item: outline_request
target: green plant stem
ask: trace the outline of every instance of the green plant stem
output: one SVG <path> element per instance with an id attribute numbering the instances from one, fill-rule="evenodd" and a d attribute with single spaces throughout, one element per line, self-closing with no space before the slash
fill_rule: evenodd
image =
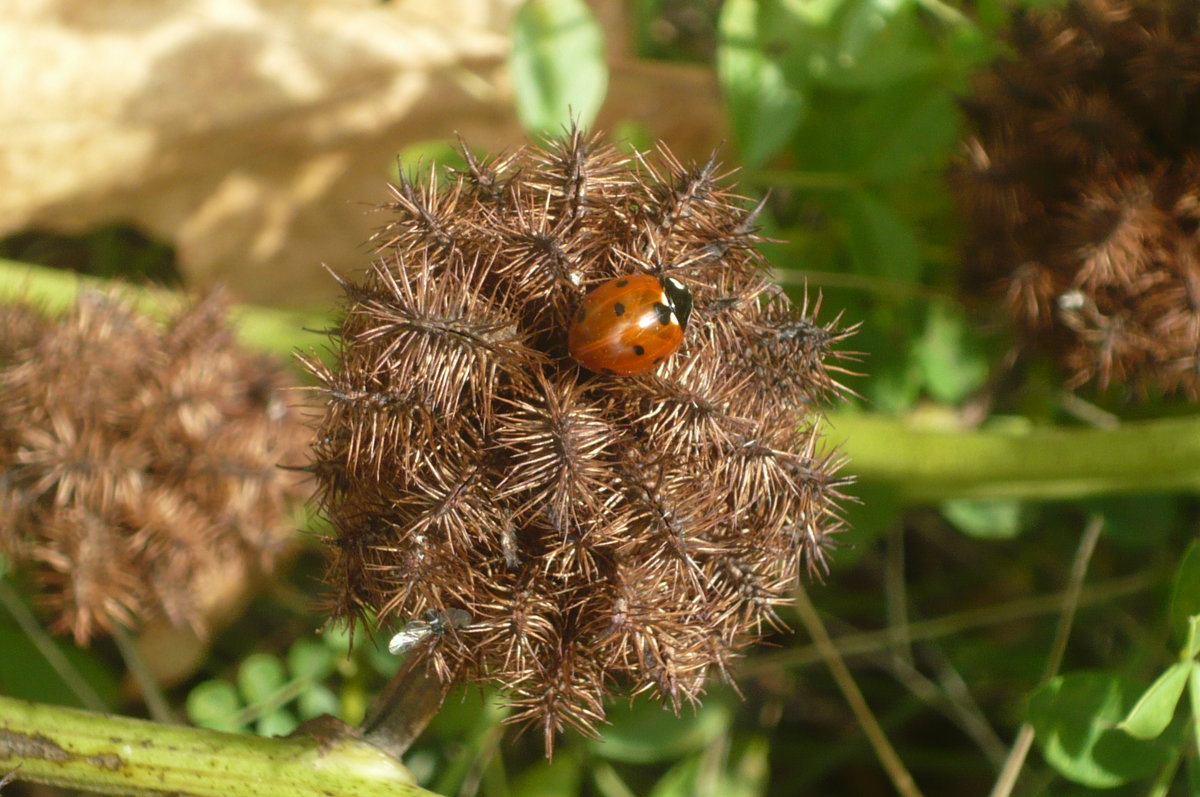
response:
<path id="1" fill-rule="evenodd" d="M 397 797 L 432 794 L 416 786 L 407 769 L 372 746 L 348 736 L 320 739 L 308 736 L 268 738 L 152 723 L 144 720 L 106 715 L 0 697 L 0 772 L 19 767 L 17 779 L 110 794 L 164 795 L 203 795 L 207 797 L 246 797 L 277 794 L 292 797 Z"/>
<path id="2" fill-rule="evenodd" d="M 414 651 L 406 655 L 401 665 L 375 700 L 361 727 L 362 738 L 394 758 L 399 759 L 437 713 L 446 697 L 450 684 L 440 680 L 432 669 L 427 658 Z"/>
<path id="3" fill-rule="evenodd" d="M 172 309 L 179 306 L 180 294 L 159 288 L 146 287 L 83 276 L 76 273 L 0 259 L 0 302 L 27 300 L 52 313 L 59 313 L 72 306 L 81 292 L 114 290 L 150 316 L 164 316 Z M 279 309 L 242 305 L 232 309 L 231 318 L 241 340 L 249 346 L 287 355 L 299 344 L 307 343 L 311 335 L 302 330 L 318 328 L 327 320 L 319 314 L 307 314 Z"/>
<path id="4" fill-rule="evenodd" d="M 904 421 L 866 413 L 836 412 L 827 417 L 827 441 L 838 445 L 851 462 L 845 469 L 859 480 L 888 487 L 901 504 L 933 502 L 956 498 L 1064 499 L 1106 494 L 1200 491 L 1200 415 L 1125 423 L 1113 429 L 1069 428 L 1034 428 L 1024 432 L 927 430 L 910 427 Z"/>

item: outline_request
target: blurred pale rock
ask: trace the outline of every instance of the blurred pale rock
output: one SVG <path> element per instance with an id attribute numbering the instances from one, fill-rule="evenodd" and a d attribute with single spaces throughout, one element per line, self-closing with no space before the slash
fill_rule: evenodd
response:
<path id="1" fill-rule="evenodd" d="M 324 304 L 332 289 L 320 263 L 346 270 L 362 264 L 352 244 L 365 239 L 380 221 L 369 206 L 386 200 L 381 186 L 397 152 L 412 143 L 462 134 L 484 150 L 509 148 L 525 140 L 513 113 L 505 69 L 509 26 L 519 0 L 402 0 L 386 3 L 364 0 L 127 0 L 103 4 L 92 0 L 16 0 L 0 19 L 0 234 L 33 228 L 75 232 L 110 222 L 128 222 L 177 246 L 181 267 L 192 284 L 227 283 L 245 300 L 276 304 Z M 618 55 L 601 126 L 635 118 L 686 156 L 702 157 L 724 137 L 715 82 L 706 69 L 634 62 Z M 621 53 L 627 34 L 619 14 L 603 14 L 612 53 Z"/>

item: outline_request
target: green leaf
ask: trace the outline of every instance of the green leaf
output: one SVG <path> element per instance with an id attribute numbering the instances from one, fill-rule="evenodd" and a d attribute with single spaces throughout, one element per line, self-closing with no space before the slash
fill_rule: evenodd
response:
<path id="1" fill-rule="evenodd" d="M 1178 515 L 1178 500 L 1176 496 L 1160 495 L 1120 495 L 1099 497 L 1083 502 L 1089 511 L 1104 516 L 1104 535 L 1107 540 L 1131 548 L 1144 549 L 1155 548 L 1166 543 Z"/>
<path id="2" fill-rule="evenodd" d="M 293 732 L 299 723 L 296 719 L 288 710 L 280 708 L 267 713 L 256 722 L 255 731 L 258 735 L 267 737 L 276 736 L 285 736 Z"/>
<path id="3" fill-rule="evenodd" d="M 693 713 L 676 716 L 668 709 L 646 697 L 636 698 L 631 705 L 614 705 L 608 712 L 608 718 L 612 725 L 605 732 L 602 739 L 588 742 L 589 749 L 596 755 L 610 760 L 628 763 L 649 763 L 674 759 L 703 748 L 719 735 L 727 730 L 731 717 L 729 706 L 716 695 L 709 695 L 702 706 Z"/>
<path id="4" fill-rule="evenodd" d="M 293 678 L 314 681 L 320 681 L 332 672 L 336 663 L 334 654 L 327 645 L 313 639 L 301 639 L 294 642 L 289 648 L 287 655 L 287 668 Z"/>
<path id="5" fill-rule="evenodd" d="M 935 302 L 929 309 L 924 333 L 914 346 L 914 355 L 921 372 L 926 390 L 937 401 L 956 405 L 987 379 L 988 365 L 982 347 L 973 336 L 963 310 L 959 305 L 946 302 Z"/>
<path id="6" fill-rule="evenodd" d="M 582 769 L 579 755 L 569 750 L 556 754 L 552 760 L 542 760 L 527 769 L 514 779 L 509 793 L 523 797 L 562 797 L 562 795 L 575 795 L 581 793 Z"/>
<path id="7" fill-rule="evenodd" d="M 209 680 L 199 684 L 190 691 L 186 700 L 186 713 L 191 723 L 197 726 L 214 730 L 233 732 L 243 730 L 236 721 L 236 717 L 241 708 L 239 697 L 234 685 L 225 680 Z"/>
<path id="8" fill-rule="evenodd" d="M 84 707 L 74 693 L 54 669 L 48 665 L 41 653 L 26 634 L 15 626 L 0 623 L 0 694 L 33 701 L 75 707 Z M 104 662 L 94 650 L 80 648 L 61 640 L 53 640 L 73 669 L 99 696 L 107 705 L 114 705 L 119 699 L 119 684 Z"/>
<path id="9" fill-rule="evenodd" d="M 760 31 L 771 29 L 767 17 L 779 5 L 771 0 L 727 0 L 722 10 L 718 25 L 720 40 L 717 52 L 717 70 L 736 141 L 744 164 L 751 167 L 761 166 L 789 140 L 803 119 L 808 100 L 802 88 L 789 80 L 770 43 Z"/>
<path id="10" fill-rule="evenodd" d="M 345 658 L 350 655 L 352 646 L 351 634 L 347 622 L 339 621 L 328 625 L 320 631 L 319 635 L 322 642 L 339 658 Z M 355 643 L 363 636 L 360 630 Z"/>
<path id="11" fill-rule="evenodd" d="M 297 703 L 297 711 L 300 719 L 307 720 L 324 715 L 338 716 L 340 709 L 340 701 L 337 695 L 329 688 L 319 684 L 311 687 L 300 694 Z"/>
<path id="12" fill-rule="evenodd" d="M 1189 684 L 1189 690 L 1192 728 L 1191 735 L 1193 742 L 1196 746 L 1196 755 L 1190 756 L 1193 762 L 1200 760 L 1200 662 L 1192 662 Z"/>
<path id="13" fill-rule="evenodd" d="M 696 783 L 702 760 L 702 755 L 694 754 L 675 765 L 655 784 L 648 797 L 690 797 L 699 793 L 696 787 Z"/>
<path id="14" fill-rule="evenodd" d="M 1023 527 L 1022 503 L 1018 501 L 1007 499 L 954 499 L 943 502 L 940 507 L 943 514 L 957 529 L 968 536 L 980 539 L 1012 539 L 1020 533 Z"/>
<path id="15" fill-rule="evenodd" d="M 513 20 L 509 64 L 518 115 L 525 129 L 534 133 L 554 133 L 576 122 L 584 129 L 591 126 L 603 102 L 607 88 L 608 74 L 605 61 L 603 31 L 584 0 L 525 0 Z"/>
<path id="16" fill-rule="evenodd" d="M 1194 658 L 1200 654 L 1200 615 L 1194 615 L 1189 618 L 1189 628 L 1182 653 L 1181 658 L 1185 660 L 1189 660 Z"/>
<path id="17" fill-rule="evenodd" d="M 827 31 L 831 41 L 823 71 L 815 75 L 824 85 L 842 90 L 879 89 L 930 71 L 936 66 L 935 40 L 927 33 L 916 14 L 916 4 L 910 0 L 843 0 L 835 24 Z"/>
<path id="18" fill-rule="evenodd" d="M 248 656 L 239 667 L 237 675 L 237 682 L 240 693 L 248 704 L 261 704 L 271 698 L 287 681 L 287 675 L 283 662 L 275 655 L 264 653 Z"/>
<path id="19" fill-rule="evenodd" d="M 768 742 L 764 737 L 755 736 L 750 739 L 738 750 L 736 746 L 724 767 L 713 766 L 712 750 L 706 750 L 690 755 L 671 768 L 656 784 L 650 793 L 651 797 L 690 797 L 694 795 L 720 795 L 724 797 L 759 797 L 767 792 L 769 784 Z"/>
<path id="20" fill-rule="evenodd" d="M 845 532 L 838 534 L 838 547 L 831 559 L 830 565 L 839 570 L 852 568 L 862 557 L 871 555 L 875 548 L 875 543 L 900 517 L 901 507 L 893 486 L 876 481 L 860 480 L 845 490 L 855 500 L 845 502 L 842 508 L 842 514 L 846 522 Z"/>
<path id="21" fill-rule="evenodd" d="M 747 740 L 741 752 L 737 757 L 729 773 L 729 782 L 726 789 L 720 793 L 735 797 L 758 797 L 767 793 L 770 782 L 770 767 L 769 763 L 770 743 L 766 737 L 754 736 Z"/>
<path id="22" fill-rule="evenodd" d="M 400 176 L 395 169 L 403 170 L 408 177 L 415 182 L 426 180 L 430 169 L 436 169 L 443 166 L 458 169 L 465 169 L 466 163 L 459 149 L 444 139 L 437 139 L 417 142 L 405 147 L 400 151 L 394 164 L 395 168 L 390 176 L 393 181 L 398 181 Z M 439 170 L 439 175 L 444 175 L 444 170 Z"/>
<path id="23" fill-rule="evenodd" d="M 1177 662 L 1163 672 L 1160 676 L 1142 695 L 1138 701 L 1118 727 L 1135 738 L 1144 740 L 1156 738 L 1164 732 L 1174 716 L 1180 698 L 1187 683 L 1192 667 L 1191 662 Z"/>
<path id="24" fill-rule="evenodd" d="M 846 195 L 844 204 L 847 222 L 849 226 L 847 241 L 855 271 L 859 273 L 881 276 L 904 282 L 918 282 L 921 270 L 917 235 L 911 225 L 897 214 L 894 209 L 871 191 L 855 190 Z"/>
<path id="25" fill-rule="evenodd" d="M 1171 629 L 1175 637 L 1181 641 L 1187 638 L 1190 616 L 1200 615 L 1200 540 L 1194 540 L 1184 555 L 1175 577 L 1168 615 Z"/>
<path id="26" fill-rule="evenodd" d="M 899 86 L 889 92 L 881 92 L 875 102 L 878 106 L 886 102 L 892 115 L 889 122 L 862 132 L 871 134 L 875 140 L 864 173 L 870 179 L 882 181 L 896 180 L 925 168 L 941 168 L 958 140 L 958 115 L 951 93 L 939 85 L 921 85 L 902 91 Z"/>
<path id="27" fill-rule="evenodd" d="M 1139 690 L 1128 680 L 1115 674 L 1100 672 L 1078 672 L 1057 677 L 1036 691 L 1031 697 L 1026 718 L 1035 729 L 1037 741 L 1047 762 L 1068 779 L 1093 788 L 1110 788 L 1149 776 L 1169 758 L 1172 749 L 1161 739 L 1146 741 L 1133 738 L 1115 727 L 1128 713 Z"/>

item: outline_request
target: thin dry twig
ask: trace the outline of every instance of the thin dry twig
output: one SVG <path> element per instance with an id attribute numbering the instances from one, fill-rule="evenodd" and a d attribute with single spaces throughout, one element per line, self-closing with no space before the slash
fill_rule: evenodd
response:
<path id="1" fill-rule="evenodd" d="M 842 658 L 802 584 L 796 591 L 796 607 L 798 615 L 818 649 L 894 786 L 903 797 L 921 797 L 921 792 L 875 717 Z"/>
<path id="2" fill-rule="evenodd" d="M 908 632 L 913 642 L 952 636 L 969 630 L 1005 624 L 1061 610 L 1067 598 L 1067 591 L 1011 601 L 1007 603 L 974 609 L 910 623 Z M 1165 570 L 1152 569 L 1143 572 L 1111 579 L 1083 589 L 1079 597 L 1079 608 L 1106 602 L 1145 590 L 1163 581 Z M 815 644 L 775 653 L 759 655 L 743 664 L 738 671 L 747 675 L 782 667 L 804 667 L 822 659 Z M 892 631 L 887 629 L 842 635 L 834 641 L 841 656 L 868 655 L 888 648 L 892 643 Z"/>
<path id="3" fill-rule="evenodd" d="M 112 635 L 127 669 L 134 679 L 142 696 L 151 717 L 157 722 L 169 724 L 176 724 L 179 720 L 172 711 L 160 685 L 148 666 L 135 641 L 123 625 L 114 624 Z"/>
<path id="4" fill-rule="evenodd" d="M 1083 532 L 1068 578 L 1067 587 L 1063 594 L 1062 613 L 1041 682 L 1045 683 L 1056 675 L 1062 663 L 1074 618 L 1079 606 L 1079 599 L 1089 562 L 1103 528 L 1103 517 L 1095 514 L 1089 520 Z M 1034 732 L 1030 724 L 1024 723 L 1020 728 L 1011 750 L 989 797 L 1009 797 L 1019 776 L 1033 740 Z"/>

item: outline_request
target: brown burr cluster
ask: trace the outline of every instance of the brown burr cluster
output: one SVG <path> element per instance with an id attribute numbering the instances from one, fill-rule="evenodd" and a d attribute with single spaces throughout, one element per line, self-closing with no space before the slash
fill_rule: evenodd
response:
<path id="1" fill-rule="evenodd" d="M 270 567 L 296 529 L 291 509 L 301 487 L 295 475 L 278 469 L 277 462 L 302 463 L 310 435 L 295 410 L 289 410 L 280 391 L 286 380 L 279 365 L 236 345 L 226 320 L 226 301 L 215 293 L 183 311 L 165 327 L 135 312 L 129 303 L 110 295 L 86 294 L 67 315 L 54 321 L 20 304 L 0 308 L 0 551 L 33 580 L 43 604 L 55 615 L 54 630 L 69 631 L 80 644 L 119 625 L 130 628 L 160 617 L 203 634 L 216 603 L 243 589 L 249 577 Z"/>
<path id="2" fill-rule="evenodd" d="M 1195 400 L 1200 393 L 1200 4 L 1173 0 L 1073 0 L 1057 11 L 1018 13 L 1008 38 L 1016 54 L 977 76 L 973 96 L 962 102 L 974 131 L 953 170 L 952 183 L 968 226 L 967 264 L 975 284 L 999 296 L 1030 345 L 1050 351 L 1066 372 L 1071 388 L 1090 382 L 1102 389 L 1112 385 L 1131 395 L 1179 392 Z"/>
<path id="3" fill-rule="evenodd" d="M 495 682 L 509 695 L 514 721 L 542 728 L 549 751 L 555 732 L 568 725 L 586 732 L 604 718 L 603 697 L 619 683 L 675 706 L 697 699 L 711 669 L 727 676 L 732 658 L 777 621 L 775 606 L 788 603 L 800 570 L 820 571 L 837 519 L 837 457 L 819 447 L 819 405 L 840 391 L 825 360 L 846 332 L 814 320 L 818 307 L 795 306 L 769 279 L 755 247 L 755 211 L 724 187 L 713 162 L 686 168 L 666 151 L 630 156 L 572 130 L 562 140 L 486 161 L 463 149 L 466 168 L 398 184 L 375 243 L 376 262 L 358 279 L 343 279 L 344 315 L 331 336 L 333 364 L 304 358 L 324 389 L 314 454 L 320 506 L 333 525 L 328 582 L 335 592 L 334 615 L 372 621 L 390 631 L 428 617 L 438 632 L 416 650 L 444 680 Z M 568 328 L 587 290 L 615 276 L 641 273 L 674 277 L 690 289 L 695 303 L 682 348 L 654 371 L 635 377 L 604 376 L 580 368 L 567 353 Z"/>

